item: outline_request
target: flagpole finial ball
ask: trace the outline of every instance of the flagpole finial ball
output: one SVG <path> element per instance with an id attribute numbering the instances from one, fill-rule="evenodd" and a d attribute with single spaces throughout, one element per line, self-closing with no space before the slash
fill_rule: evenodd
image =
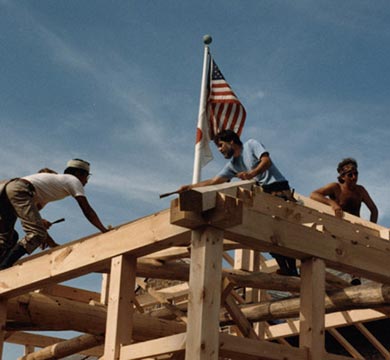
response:
<path id="1" fill-rule="evenodd" d="M 207 34 L 208 35 L 204 35 L 203 37 L 203 41 L 205 45 L 209 45 L 212 41 L 212 37 L 211 36 Z"/>

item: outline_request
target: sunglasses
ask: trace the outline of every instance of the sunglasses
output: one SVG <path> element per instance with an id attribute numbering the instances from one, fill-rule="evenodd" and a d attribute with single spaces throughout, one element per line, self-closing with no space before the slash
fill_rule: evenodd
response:
<path id="1" fill-rule="evenodd" d="M 353 176 L 357 177 L 358 175 L 358 171 L 350 171 L 348 172 L 343 174 L 343 176 L 348 176 L 346 177 L 352 178 Z"/>

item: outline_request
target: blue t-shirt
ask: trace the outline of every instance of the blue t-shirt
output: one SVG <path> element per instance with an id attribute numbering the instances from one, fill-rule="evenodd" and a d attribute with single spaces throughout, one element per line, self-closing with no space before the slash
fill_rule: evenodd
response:
<path id="1" fill-rule="evenodd" d="M 244 172 L 249 171 L 257 166 L 260 161 L 261 155 L 268 152 L 263 145 L 254 139 L 251 139 L 244 143 L 240 156 L 231 158 L 229 162 L 225 166 L 216 176 L 226 178 L 230 180 L 239 172 Z M 268 185 L 277 182 L 287 181 L 272 161 L 272 164 L 269 169 L 257 175 L 254 179 L 259 182 L 260 185 Z"/>

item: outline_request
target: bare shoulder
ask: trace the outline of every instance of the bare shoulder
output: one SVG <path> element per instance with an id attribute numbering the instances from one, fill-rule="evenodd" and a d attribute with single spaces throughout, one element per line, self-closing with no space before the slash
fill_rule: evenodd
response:
<path id="1" fill-rule="evenodd" d="M 368 194 L 367 190 L 362 185 L 358 185 L 356 186 L 359 193 L 363 195 L 364 194 Z"/>

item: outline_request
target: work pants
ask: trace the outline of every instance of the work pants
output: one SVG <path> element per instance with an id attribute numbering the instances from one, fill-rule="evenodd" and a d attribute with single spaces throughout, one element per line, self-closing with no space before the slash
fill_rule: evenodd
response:
<path id="1" fill-rule="evenodd" d="M 14 179 L 7 183 L 0 197 L 0 246 L 4 249 L 9 249 L 14 246 L 17 239 L 14 235 L 14 228 L 17 218 L 20 219 L 25 235 L 19 242 L 25 249 L 29 255 L 39 246 L 43 243 L 46 238 L 47 234 L 46 230 L 43 225 L 41 216 L 34 200 L 34 189 L 32 185 L 23 179 Z"/>

